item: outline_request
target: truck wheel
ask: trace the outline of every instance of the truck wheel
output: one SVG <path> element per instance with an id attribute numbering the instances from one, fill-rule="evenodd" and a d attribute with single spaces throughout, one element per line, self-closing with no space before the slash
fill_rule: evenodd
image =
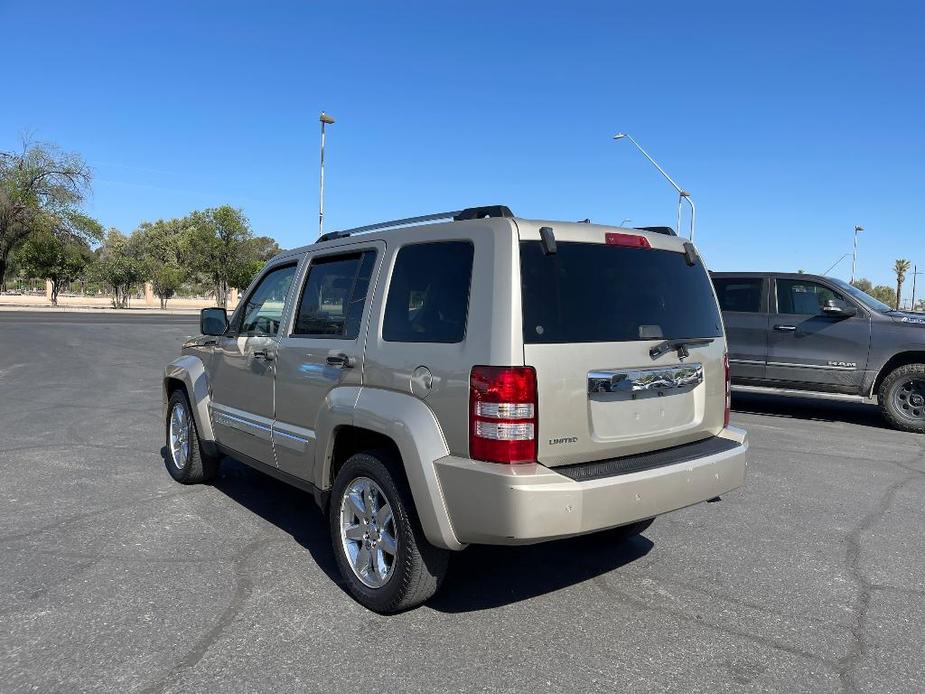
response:
<path id="1" fill-rule="evenodd" d="M 350 594 L 362 605 L 381 614 L 395 613 L 421 604 L 435 594 L 446 574 L 449 552 L 430 545 L 423 535 L 406 482 L 389 470 L 390 456 L 384 450 L 353 454 L 341 468 L 334 482 L 329 509 L 330 528 L 335 558 Z"/>
<path id="2" fill-rule="evenodd" d="M 606 531 L 610 539 L 618 542 L 626 540 L 642 533 L 650 527 L 654 521 L 654 517 L 619 527 Z"/>
<path id="3" fill-rule="evenodd" d="M 219 459 L 206 453 L 202 449 L 195 420 L 187 397 L 182 388 L 178 388 L 171 396 L 168 403 L 166 423 L 166 440 L 167 454 L 165 462 L 168 471 L 176 481 L 186 484 L 193 484 L 211 481 L 218 471 Z"/>
<path id="4" fill-rule="evenodd" d="M 925 433 L 925 364 L 910 364 L 895 369 L 884 378 L 878 390 L 878 400 L 881 411 L 886 420 L 895 428 L 905 431 L 920 433 Z"/>

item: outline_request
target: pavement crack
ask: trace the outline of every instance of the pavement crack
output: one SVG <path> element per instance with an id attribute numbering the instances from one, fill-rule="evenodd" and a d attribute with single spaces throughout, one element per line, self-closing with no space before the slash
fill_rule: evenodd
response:
<path id="1" fill-rule="evenodd" d="M 142 690 L 140 694 L 159 694 L 164 691 L 180 677 L 182 673 L 195 667 L 202 659 L 227 628 L 231 625 L 253 591 L 254 583 L 248 573 L 248 562 L 259 551 L 274 543 L 284 541 L 271 537 L 264 536 L 251 542 L 236 555 L 233 565 L 233 573 L 235 581 L 234 593 L 229 603 L 210 629 L 198 639 L 188 651 L 174 663 L 169 672 Z"/>
<path id="2" fill-rule="evenodd" d="M 861 568 L 862 536 L 882 519 L 892 504 L 898 492 L 908 484 L 919 479 L 924 471 L 908 466 L 925 458 L 925 449 L 920 454 L 911 460 L 892 464 L 913 473 L 890 484 L 883 493 L 877 503 L 858 523 L 847 536 L 846 561 L 848 572 L 860 591 L 854 611 L 855 619 L 851 629 L 852 640 L 846 655 L 837 661 L 836 668 L 843 691 L 853 694 L 860 691 L 858 683 L 855 678 L 855 670 L 859 662 L 866 656 L 869 646 L 866 635 L 869 610 L 873 591 L 879 588 L 863 575 Z"/>
<path id="3" fill-rule="evenodd" d="M 691 616 L 681 611 L 661 605 L 654 605 L 617 589 L 608 583 L 607 578 L 602 575 L 593 579 L 597 586 L 606 592 L 620 599 L 625 603 L 633 607 L 667 614 L 679 620 L 734 637 L 743 638 L 801 658 L 831 666 L 832 662 L 818 655 L 796 648 L 776 639 L 706 621 L 698 617 Z"/>
<path id="4" fill-rule="evenodd" d="M 0 542 L 7 542 L 24 539 L 50 531 L 72 523 L 77 522 L 115 511 L 139 506 L 145 504 L 195 494 L 202 490 L 199 486 L 194 488 L 167 494 L 162 494 L 144 498 L 123 504 L 109 506 L 68 517 L 40 527 L 16 533 L 0 536 Z"/>

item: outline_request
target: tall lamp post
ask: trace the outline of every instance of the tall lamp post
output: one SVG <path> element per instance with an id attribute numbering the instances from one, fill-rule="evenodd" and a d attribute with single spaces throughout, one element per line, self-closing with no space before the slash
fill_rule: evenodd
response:
<path id="1" fill-rule="evenodd" d="M 626 133 L 619 132 L 612 138 L 615 140 L 627 139 L 636 147 L 674 188 L 677 192 L 679 196 L 677 212 L 677 223 L 678 231 L 680 234 L 681 216 L 681 205 L 682 201 L 687 201 L 691 209 L 690 232 L 689 237 L 692 242 L 694 240 L 695 222 L 695 207 L 692 199 L 690 193 L 681 188 L 667 173 L 642 147 L 633 137 Z"/>
<path id="2" fill-rule="evenodd" d="M 321 125 L 320 150 L 320 181 L 319 204 L 319 238 L 323 233 L 324 207 L 324 159 L 325 137 L 325 126 L 335 124 L 335 119 L 322 111 L 319 118 Z"/>
<path id="3" fill-rule="evenodd" d="M 855 279 L 856 266 L 857 248 L 858 234 L 864 231 L 864 228 L 856 225 L 854 228 L 854 236 L 853 249 L 852 260 L 851 283 L 853 283 Z"/>
<path id="4" fill-rule="evenodd" d="M 913 274 L 912 272 L 913 280 L 912 293 L 910 310 L 914 312 L 915 310 L 916 284 L 917 275 L 925 273 L 919 273 L 917 270 L 917 265 L 914 265 L 913 268 Z"/>

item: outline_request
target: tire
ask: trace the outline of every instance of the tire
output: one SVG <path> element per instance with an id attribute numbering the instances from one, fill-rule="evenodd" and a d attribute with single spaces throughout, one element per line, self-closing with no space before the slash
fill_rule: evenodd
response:
<path id="1" fill-rule="evenodd" d="M 925 364 L 916 363 L 898 367 L 887 375 L 880 384 L 878 391 L 878 402 L 882 414 L 889 424 L 899 430 L 917 433 L 925 433 Z"/>
<path id="2" fill-rule="evenodd" d="M 610 539 L 617 542 L 625 541 L 644 532 L 651 526 L 655 519 L 654 517 L 619 527 L 606 531 Z"/>
<path id="3" fill-rule="evenodd" d="M 216 476 L 219 465 L 219 458 L 208 454 L 202 448 L 196 424 L 189 401 L 184 390 L 178 387 L 169 398 L 165 425 L 167 454 L 165 458 L 165 464 L 170 475 L 178 482 L 185 484 L 193 484 L 211 481 Z M 178 422 L 172 422 L 176 413 Z"/>
<path id="4" fill-rule="evenodd" d="M 398 463 L 387 451 L 371 451 L 356 454 L 349 458 L 339 471 L 333 485 L 328 514 L 335 559 L 348 591 L 362 606 L 381 614 L 392 614 L 420 605 L 436 593 L 446 575 L 449 551 L 432 546 L 424 537 L 410 493 L 403 475 L 392 473 Z"/>

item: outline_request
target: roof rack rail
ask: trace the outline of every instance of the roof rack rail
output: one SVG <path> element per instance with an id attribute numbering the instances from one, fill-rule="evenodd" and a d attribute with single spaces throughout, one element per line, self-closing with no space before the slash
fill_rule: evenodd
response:
<path id="1" fill-rule="evenodd" d="M 505 217 L 509 218 L 514 216 L 508 207 L 500 205 L 466 208 L 462 210 L 444 212 L 381 222 L 377 223 L 324 234 L 317 239 L 316 243 L 347 237 L 354 235 L 378 230 L 408 226 L 447 219 L 458 221 L 481 219 L 488 217 Z"/>

